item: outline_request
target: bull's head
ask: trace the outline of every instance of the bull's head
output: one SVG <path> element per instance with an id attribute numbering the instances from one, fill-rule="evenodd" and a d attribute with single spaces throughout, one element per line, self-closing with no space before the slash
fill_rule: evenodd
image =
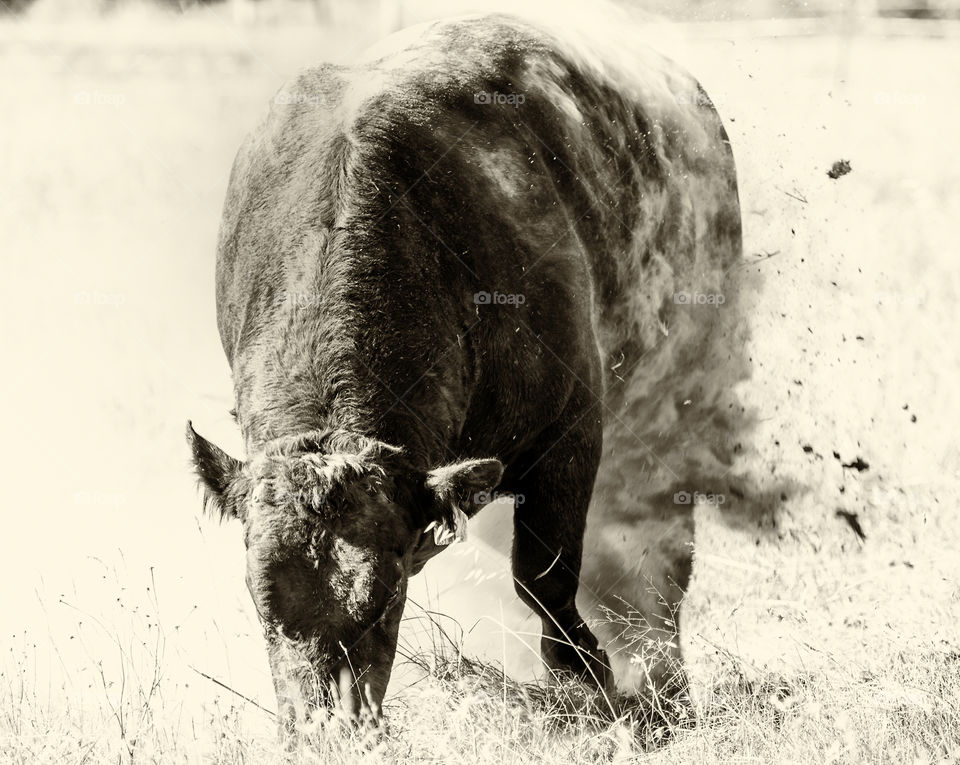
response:
<path id="1" fill-rule="evenodd" d="M 432 524 L 453 525 L 457 507 L 471 514 L 498 483 L 504 467 L 495 459 L 469 460 L 426 472 L 411 468 L 400 450 L 378 441 L 352 436 L 340 431 L 326 431 L 278 440 L 243 464 L 197 434 L 188 423 L 187 435 L 208 508 L 222 518 L 237 518 L 243 524 L 246 549 L 246 583 L 264 628 L 281 718 L 289 731 L 321 710 L 340 712 L 352 720 L 378 724 L 395 653 L 408 577 L 423 565 L 424 556 L 436 551 L 432 534 L 423 531 Z"/>

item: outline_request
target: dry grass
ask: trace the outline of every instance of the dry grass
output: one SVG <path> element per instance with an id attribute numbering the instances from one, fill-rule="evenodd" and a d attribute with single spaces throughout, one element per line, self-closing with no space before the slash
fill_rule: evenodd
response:
<path id="1" fill-rule="evenodd" d="M 890 655 L 884 669 L 870 672 L 846 662 L 831 672 L 799 672 L 789 675 L 764 675 L 728 651 L 722 649 L 710 675 L 697 681 L 690 710 L 673 723 L 652 726 L 628 714 L 619 715 L 607 700 L 574 683 L 521 683 L 506 677 L 496 665 L 464 656 L 438 621 L 423 614 L 415 617 L 433 636 L 435 649 L 404 656 L 420 677 L 388 702 L 389 735 L 378 739 L 350 732 L 335 721 L 318 727 L 295 752 L 279 747 L 270 713 L 249 700 L 225 691 L 211 700 L 196 720 L 178 718 L 178 699 L 186 690 L 165 678 L 163 626 L 157 625 L 125 644 L 115 635 L 119 659 L 110 669 L 92 657 L 88 667 L 74 666 L 59 689 L 37 687 L 35 656 L 12 649 L 0 677 L 0 760 L 13 763 L 184 762 L 248 763 L 461 762 L 491 763 L 708 762 L 955 762 L 960 756 L 960 651 L 943 651 Z M 76 678 L 86 673 L 94 679 L 82 693 L 73 696 Z"/>

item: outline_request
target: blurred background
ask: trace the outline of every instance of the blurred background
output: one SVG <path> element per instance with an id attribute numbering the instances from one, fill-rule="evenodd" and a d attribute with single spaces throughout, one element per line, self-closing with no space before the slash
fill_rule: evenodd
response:
<path id="1" fill-rule="evenodd" d="M 114 709 L 139 688 L 164 693 L 163 713 L 193 731 L 198 752 L 213 744 L 197 731 L 229 707 L 269 729 L 270 719 L 210 677 L 272 708 L 273 695 L 259 631 L 244 585 L 240 529 L 203 519 L 182 433 L 188 417 L 205 436 L 241 457 L 241 441 L 230 416 L 232 385 L 216 331 L 213 280 L 216 232 L 235 149 L 283 84 L 299 69 L 324 61 L 344 62 L 381 36 L 425 19 L 492 8 L 535 10 L 533 4 L 422 0 L 155 0 L 0 0 L 0 197 L 0 231 L 6 276 L 0 283 L 0 410 L 6 445 L 0 464 L 5 494 L 0 552 L 3 703 L 49 710 Z M 756 669 L 812 668 L 844 658 L 883 665 L 896 650 L 931 651 L 953 645 L 960 612 L 958 394 L 960 169 L 954 144 L 960 117 L 960 0 L 687 0 L 652 0 L 616 6 L 639 23 L 637 37 L 676 59 L 701 80 L 728 126 L 740 170 L 753 375 L 740 394 L 760 422 L 737 470 L 794 489 L 779 515 L 755 524 L 732 523 L 716 508 L 698 508 L 697 564 L 684 618 L 684 646 L 693 667 L 707 673 L 721 650 L 747 657 Z M 515 600 L 502 553 L 475 538 L 436 559 L 416 586 L 408 616 L 431 608 L 451 615 L 449 630 L 520 677 L 535 672 L 535 626 Z M 540 11 L 577 19 L 604 12 L 597 4 L 546 3 Z M 848 176 L 827 175 L 839 159 L 851 162 Z M 415 645 L 421 623 L 405 626 L 405 645 Z M 491 507 L 484 522 L 498 524 L 505 508 Z"/>
<path id="2" fill-rule="evenodd" d="M 200 9 L 219 9 L 239 21 L 279 22 L 311 18 L 321 25 L 342 21 L 342 14 L 352 15 L 358 5 L 381 11 L 396 23 L 405 24 L 425 16 L 482 10 L 489 6 L 481 3 L 456 1 L 446 3 L 412 0 L 378 0 L 374 2 L 339 0 L 74 0 L 5 0 L 6 11 L 13 14 L 31 13 L 58 16 L 68 13 L 78 16 L 100 15 L 127 11 L 133 6 L 151 5 L 178 13 L 193 13 Z M 780 18 L 819 18 L 841 15 L 864 18 L 950 19 L 958 17 L 958 3 L 954 0 L 822 0 L 688 0 L 680 2 L 665 0 L 625 0 L 625 5 L 674 20 L 754 20 Z"/>

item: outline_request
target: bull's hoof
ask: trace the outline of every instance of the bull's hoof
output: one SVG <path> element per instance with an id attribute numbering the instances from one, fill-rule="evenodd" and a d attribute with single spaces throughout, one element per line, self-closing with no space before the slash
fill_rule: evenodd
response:
<path id="1" fill-rule="evenodd" d="M 598 648 L 585 652 L 589 658 L 585 663 L 590 684 L 596 686 L 607 695 L 613 695 L 615 691 L 615 685 L 613 673 L 606 651 Z"/>
<path id="2" fill-rule="evenodd" d="M 615 686 L 611 667 L 606 653 L 599 645 L 596 638 L 583 623 L 566 632 L 565 639 L 544 638 L 542 642 L 542 655 L 545 663 L 554 679 L 561 680 L 566 676 L 571 675 L 581 682 L 608 695 L 613 694 Z"/>

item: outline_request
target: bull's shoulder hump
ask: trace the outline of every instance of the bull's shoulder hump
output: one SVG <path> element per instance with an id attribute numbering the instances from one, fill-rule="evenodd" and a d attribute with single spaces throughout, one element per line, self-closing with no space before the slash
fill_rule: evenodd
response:
<path id="1" fill-rule="evenodd" d="M 698 82 L 681 66 L 635 38 L 636 26 L 618 28 L 607 25 L 569 26 L 500 13 L 458 17 L 420 25 L 389 37 L 367 51 L 349 75 L 349 104 L 353 113 L 385 97 L 428 94 L 435 96 L 486 85 L 543 98 L 573 96 L 583 100 L 582 106 L 590 111 L 603 106 L 592 102 L 596 96 L 615 97 L 642 110 L 653 121 L 662 123 L 667 130 L 676 128 L 701 132 L 705 125 L 713 135 L 717 116 L 712 108 L 701 108 L 707 103 Z"/>

